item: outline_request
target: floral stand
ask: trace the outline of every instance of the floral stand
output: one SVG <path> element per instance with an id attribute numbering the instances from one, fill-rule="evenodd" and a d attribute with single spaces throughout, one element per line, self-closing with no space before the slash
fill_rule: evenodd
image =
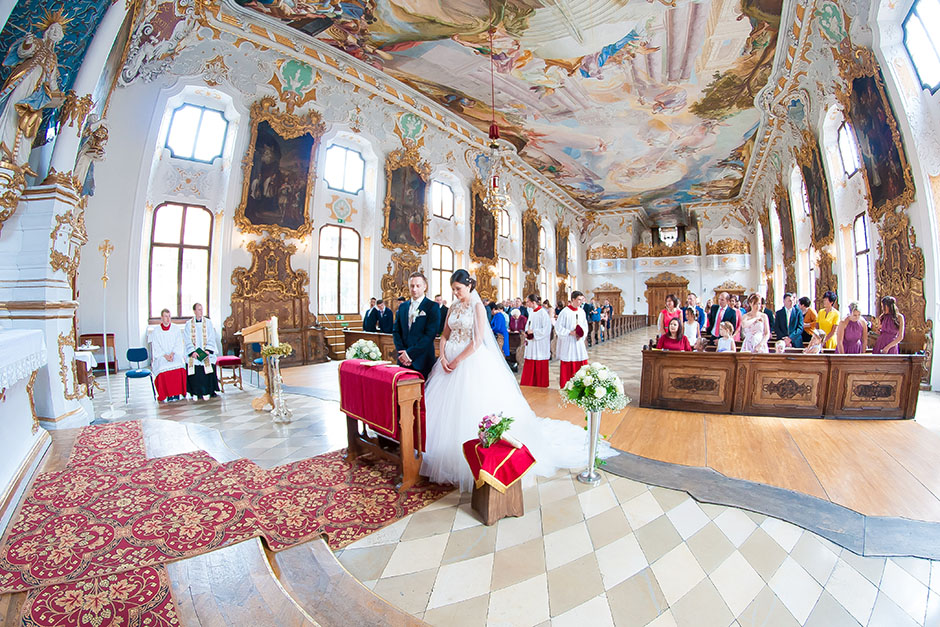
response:
<path id="1" fill-rule="evenodd" d="M 471 502 L 472 507 L 481 517 L 484 523 L 489 526 L 501 519 L 510 516 L 521 517 L 524 513 L 521 479 L 537 462 L 527 447 L 516 448 L 501 439 L 489 447 L 483 447 L 479 439 L 472 439 L 463 444 L 464 456 L 469 465 L 475 481 Z"/>

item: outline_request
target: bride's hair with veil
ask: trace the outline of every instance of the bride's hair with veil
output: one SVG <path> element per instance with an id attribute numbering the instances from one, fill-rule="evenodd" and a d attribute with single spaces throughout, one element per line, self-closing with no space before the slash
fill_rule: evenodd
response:
<path id="1" fill-rule="evenodd" d="M 477 283 L 475 279 L 471 277 L 468 271 L 464 269 L 459 269 L 453 273 L 451 277 L 451 284 L 458 283 L 468 286 L 471 292 L 475 290 L 476 283 Z"/>

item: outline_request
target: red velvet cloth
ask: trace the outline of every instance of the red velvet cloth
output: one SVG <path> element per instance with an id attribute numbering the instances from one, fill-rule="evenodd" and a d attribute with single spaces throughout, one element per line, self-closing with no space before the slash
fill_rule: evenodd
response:
<path id="1" fill-rule="evenodd" d="M 186 385 L 187 381 L 187 372 L 185 368 L 179 368 L 163 372 L 157 375 L 155 381 L 155 385 L 158 396 L 158 401 L 164 401 L 167 397 L 174 396 L 180 396 L 185 397 L 187 393 Z"/>
<path id="2" fill-rule="evenodd" d="M 398 411 L 397 382 L 414 379 L 423 380 L 421 374 L 413 370 L 390 364 L 370 366 L 364 364 L 375 363 L 366 360 L 348 359 L 341 363 L 339 371 L 340 381 L 341 411 L 365 423 L 377 432 L 396 441 L 400 441 Z M 425 451 L 425 411 L 423 385 L 420 406 L 420 415 L 414 426 L 414 442 L 421 452 Z"/>
<path id="3" fill-rule="evenodd" d="M 217 359 L 217 365 L 221 367 L 237 367 L 241 365 L 241 358 L 238 356 L 234 356 L 231 355 L 227 356 L 219 356 Z"/>
<path id="4" fill-rule="evenodd" d="M 474 477 L 476 488 L 481 487 L 485 483 L 490 485 L 502 493 L 520 479 L 535 465 L 536 461 L 525 445 L 518 449 L 501 440 L 496 442 L 488 448 L 484 448 L 478 439 L 468 440 L 463 445 L 464 455 Z"/>
<path id="5" fill-rule="evenodd" d="M 549 387 L 549 360 L 539 360 L 525 359 L 520 385 L 524 386 L 545 387 Z"/>
<path id="6" fill-rule="evenodd" d="M 574 376 L 581 367 L 588 364 L 587 360 L 581 361 L 560 361 L 560 387 L 564 387 L 568 380 Z"/>

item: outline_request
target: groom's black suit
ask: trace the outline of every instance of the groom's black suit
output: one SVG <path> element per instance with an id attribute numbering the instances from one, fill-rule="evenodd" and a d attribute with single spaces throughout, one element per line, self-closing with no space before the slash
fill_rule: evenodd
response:
<path id="1" fill-rule="evenodd" d="M 419 372 L 427 379 L 436 360 L 435 347 L 435 339 L 441 326 L 440 315 L 440 307 L 434 302 L 424 297 L 419 306 L 419 311 L 410 328 L 408 327 L 409 311 L 412 304 L 412 300 L 406 300 L 398 308 L 393 329 L 393 335 L 396 351 L 405 350 L 412 361 L 410 368 Z"/>

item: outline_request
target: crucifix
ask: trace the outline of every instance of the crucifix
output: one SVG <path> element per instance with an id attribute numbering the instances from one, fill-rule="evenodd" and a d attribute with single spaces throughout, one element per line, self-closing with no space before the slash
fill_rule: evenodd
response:
<path id="1" fill-rule="evenodd" d="M 101 278 L 104 287 L 107 287 L 108 275 L 108 260 L 115 247 L 111 244 L 109 239 L 106 239 L 99 245 L 98 250 L 103 254 L 104 260 L 104 267 L 103 274 Z"/>

